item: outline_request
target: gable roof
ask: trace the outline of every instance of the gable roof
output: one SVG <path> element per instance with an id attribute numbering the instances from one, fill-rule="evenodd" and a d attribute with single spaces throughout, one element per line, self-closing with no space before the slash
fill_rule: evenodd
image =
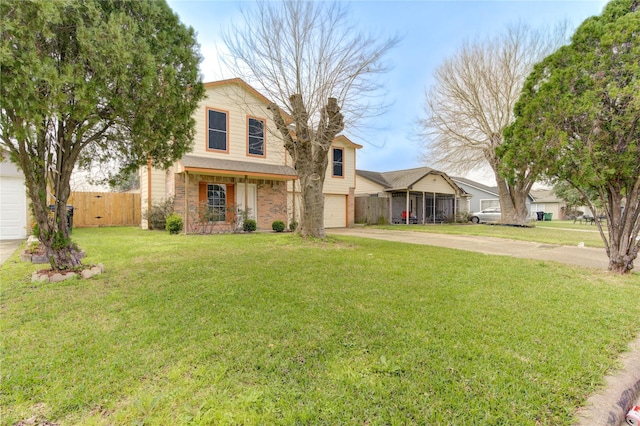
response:
<path id="1" fill-rule="evenodd" d="M 348 146 L 357 149 L 363 148 L 363 146 L 359 144 L 357 144 L 352 141 L 347 137 L 346 136 L 341 134 L 341 135 L 336 136 L 333 141 L 334 142 L 342 142 L 346 144 Z"/>
<path id="2" fill-rule="evenodd" d="M 457 183 L 464 184 L 492 195 L 499 199 L 499 191 L 497 186 L 493 186 L 491 187 L 472 180 L 460 177 L 451 177 L 452 180 Z M 535 201 L 533 194 L 534 191 L 530 191 L 527 197 L 530 201 Z"/>
<path id="3" fill-rule="evenodd" d="M 531 190 L 530 193 L 535 202 L 539 202 L 554 203 L 556 202 L 561 203 L 564 201 L 558 198 L 552 190 Z"/>
<path id="4" fill-rule="evenodd" d="M 421 167 L 417 168 L 385 172 L 377 172 L 361 170 L 356 170 L 356 175 L 367 179 L 384 187 L 385 191 L 404 190 L 409 190 L 426 176 L 430 174 L 440 175 L 451 185 L 459 189 L 462 194 L 467 193 L 454 182 L 443 172 L 438 171 L 428 167 Z"/>
<path id="5" fill-rule="evenodd" d="M 231 78 L 233 79 L 228 79 L 209 82 L 203 83 L 205 89 L 222 86 L 231 85 L 237 85 L 254 95 L 266 104 L 268 105 L 272 102 L 258 91 L 240 78 Z"/>
<path id="6" fill-rule="evenodd" d="M 454 182 L 467 185 L 471 187 L 488 193 L 496 196 L 497 197 L 499 196 L 499 192 L 497 187 L 490 187 L 475 181 L 468 179 L 460 177 L 452 177 L 451 178 Z"/>

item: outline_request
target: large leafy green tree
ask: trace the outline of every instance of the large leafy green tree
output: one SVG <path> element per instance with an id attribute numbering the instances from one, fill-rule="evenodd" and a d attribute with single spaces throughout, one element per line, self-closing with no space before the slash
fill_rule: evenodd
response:
<path id="1" fill-rule="evenodd" d="M 65 216 L 72 171 L 76 165 L 89 167 L 96 163 L 119 163 L 125 170 L 133 170 L 151 158 L 157 165 L 166 166 L 187 151 L 192 145 L 194 122 L 191 116 L 204 92 L 198 70 L 200 60 L 199 49 L 192 29 L 184 26 L 164 1 L 120 1 L 116 0 L 54 1 L 4 0 L 0 4 L 2 31 L 0 42 L 1 83 L 0 150 L 22 169 L 39 235 L 54 270 L 72 269 L 81 265 L 77 250 L 70 240 Z M 53 199 L 53 212 L 48 206 Z"/>
<path id="2" fill-rule="evenodd" d="M 516 120 L 505 132 L 506 143 L 498 150 L 506 166 L 505 171 L 524 166 L 542 167 L 547 177 L 566 181 L 582 193 L 584 201 L 595 210 L 588 194 L 597 193 L 606 217 L 606 233 L 601 222 L 597 223 L 610 260 L 609 270 L 628 274 L 639 251 L 640 209 L 640 2 L 636 0 L 613 0 L 606 6 L 601 15 L 587 19 L 576 31 L 570 44 L 561 48 L 537 65 L 527 81 L 520 99 L 515 108 Z"/>

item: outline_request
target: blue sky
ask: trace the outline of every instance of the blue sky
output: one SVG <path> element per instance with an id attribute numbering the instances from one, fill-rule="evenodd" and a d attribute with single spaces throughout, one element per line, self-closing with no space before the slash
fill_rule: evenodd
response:
<path id="1" fill-rule="evenodd" d="M 366 32 L 390 36 L 398 33 L 403 39 L 387 58 L 393 67 L 385 77 L 391 107 L 387 114 L 379 118 L 376 130 L 353 140 L 365 146 L 358 152 L 357 167 L 364 170 L 385 171 L 432 165 L 421 159 L 422 143 L 415 136 L 415 122 L 423 113 L 424 92 L 431 84 L 433 71 L 466 40 L 480 39 L 503 31 L 507 25 L 522 21 L 534 26 L 552 25 L 566 18 L 574 29 L 587 17 L 599 14 L 606 3 L 602 0 L 578 1 L 354 1 L 349 3 L 353 20 Z M 193 0 L 168 0 L 169 5 L 180 17 L 181 21 L 195 29 L 204 59 L 200 67 L 205 81 L 236 77 L 223 70 L 218 61 L 219 53 L 224 50 L 219 33 L 232 22 L 240 22 L 240 7 L 252 7 L 249 1 L 240 2 Z M 490 174 L 477 173 L 469 177 L 488 184 L 493 183 Z"/>

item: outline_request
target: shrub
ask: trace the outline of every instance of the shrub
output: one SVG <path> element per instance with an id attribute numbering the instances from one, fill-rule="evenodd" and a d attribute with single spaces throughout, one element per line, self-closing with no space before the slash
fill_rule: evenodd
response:
<path id="1" fill-rule="evenodd" d="M 166 218 L 166 230 L 168 230 L 170 234 L 177 234 L 181 232 L 183 228 L 183 221 L 181 216 L 175 213 L 173 213 Z"/>
<path id="2" fill-rule="evenodd" d="M 243 230 L 246 232 L 252 232 L 256 230 L 257 228 L 257 224 L 255 220 L 251 219 L 245 219 L 243 223 Z"/>
<path id="3" fill-rule="evenodd" d="M 146 212 L 142 217 L 148 220 L 149 229 L 163 230 L 166 226 L 166 218 L 173 213 L 174 209 L 174 205 L 173 198 L 165 199 L 161 200 L 152 204 L 150 211 Z"/>
<path id="4" fill-rule="evenodd" d="M 289 225 L 290 232 L 291 231 L 295 231 L 297 229 L 298 223 L 297 221 L 293 220 L 292 220 Z"/>
<path id="5" fill-rule="evenodd" d="M 285 228 L 285 224 L 283 221 L 277 220 L 272 223 L 272 229 L 277 232 L 283 232 Z"/>

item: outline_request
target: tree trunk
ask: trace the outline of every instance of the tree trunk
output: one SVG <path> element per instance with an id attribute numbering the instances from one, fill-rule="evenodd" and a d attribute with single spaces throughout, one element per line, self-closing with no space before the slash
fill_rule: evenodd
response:
<path id="1" fill-rule="evenodd" d="M 45 148 L 40 152 L 41 158 L 36 161 L 25 155 L 19 156 L 21 169 L 24 173 L 27 190 L 31 203 L 31 207 L 38 229 L 38 237 L 45 250 L 45 254 L 49 259 L 52 270 L 58 271 L 75 269 L 81 266 L 79 252 L 69 237 L 69 231 L 67 221 L 67 209 L 66 204 L 70 195 L 70 179 L 76 159 L 80 150 L 79 146 L 71 144 L 71 137 L 66 138 L 61 129 L 56 135 L 56 141 L 57 153 Z M 36 135 L 39 145 L 44 147 L 51 144 L 50 136 L 42 129 Z M 53 211 L 49 208 L 47 196 L 51 192 L 55 198 Z M 57 128 L 64 129 L 64 124 L 60 122 Z M 54 171 L 49 170 L 51 166 L 55 167 Z"/>
<path id="2" fill-rule="evenodd" d="M 626 198 L 626 205 L 620 189 L 609 187 L 605 190 L 600 192 L 600 199 L 605 209 L 605 213 L 607 221 L 608 237 L 603 231 L 600 221 L 596 222 L 606 246 L 607 254 L 609 258 L 609 271 L 621 274 L 629 274 L 634 267 L 634 261 L 637 257 L 640 247 L 638 232 L 640 216 L 640 202 L 639 198 L 640 188 L 640 180 L 631 190 Z"/>
<path id="3" fill-rule="evenodd" d="M 302 196 L 301 217 L 301 222 L 299 225 L 299 231 L 301 236 L 306 237 L 325 238 L 326 236 L 324 225 L 324 205 L 323 180 L 316 173 L 312 173 L 300 178 Z M 299 174 L 304 175 L 304 173 Z"/>
<path id="4" fill-rule="evenodd" d="M 527 219 L 529 215 L 526 203 L 530 187 L 527 185 L 523 185 L 510 186 L 506 180 L 499 175 L 496 168 L 494 168 L 498 189 L 501 212 L 501 222 L 505 224 L 524 226 L 527 225 Z"/>
<path id="5" fill-rule="evenodd" d="M 335 98 L 329 98 L 327 104 L 321 112 L 320 120 L 316 132 L 312 130 L 303 100 L 301 95 L 295 94 L 290 97 L 295 136 L 291 132 L 283 119 L 279 108 L 273 103 L 268 106 L 273 113 L 274 121 L 284 141 L 284 147 L 293 159 L 294 165 L 299 177 L 302 199 L 300 222 L 298 232 L 304 237 L 325 238 L 324 217 L 324 196 L 323 189 L 325 176 L 328 165 L 328 158 L 332 143 L 337 134 L 343 130 L 344 126 L 343 118 Z"/>

